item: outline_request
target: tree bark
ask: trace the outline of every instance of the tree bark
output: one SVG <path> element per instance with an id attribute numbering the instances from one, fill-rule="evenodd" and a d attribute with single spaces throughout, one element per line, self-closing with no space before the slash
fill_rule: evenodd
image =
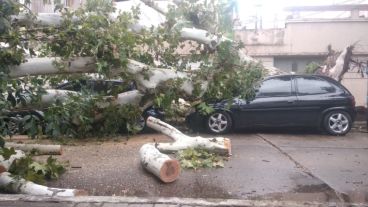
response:
<path id="1" fill-rule="evenodd" d="M 164 154 L 163 154 L 158 150 L 157 150 L 153 144 L 144 144 L 140 149 L 140 153 L 141 163 L 144 168 L 156 176 L 162 181 L 166 183 L 169 183 L 175 181 L 178 177 L 180 173 L 180 164 L 177 160 L 173 159 L 171 159 L 168 155 Z"/>
<path id="2" fill-rule="evenodd" d="M 8 171 L 10 167 L 15 160 L 20 159 L 26 156 L 24 152 L 20 150 L 15 150 L 16 152 L 16 154 L 11 155 L 9 159 L 5 159 L 4 157 L 0 155 L 0 173 L 2 173 Z M 7 146 L 6 146 L 7 148 L 9 147 Z"/>
<path id="3" fill-rule="evenodd" d="M 335 66 L 329 70 L 328 76 L 334 79 L 340 83 L 343 78 L 344 74 L 349 70 L 349 64 L 351 60 L 352 55 L 352 51 L 354 47 L 355 46 L 349 45 L 351 46 L 346 47 L 341 54 L 337 58 Z"/>
<path id="4" fill-rule="evenodd" d="M 9 142 L 5 142 L 5 147 L 9 148 L 13 147 L 12 148 L 28 152 L 36 151 L 37 154 L 42 155 L 61 155 L 63 151 L 61 145 L 50 145 L 32 144 L 21 144 Z"/>
<path id="5" fill-rule="evenodd" d="M 177 152 L 179 150 L 183 150 L 189 148 L 203 148 L 216 153 L 229 156 L 231 155 L 231 143 L 230 139 L 221 137 L 211 138 L 204 138 L 199 136 L 195 137 L 191 137 L 184 134 L 175 128 L 168 124 L 160 120 L 153 117 L 148 117 L 147 122 L 147 126 L 148 126 L 170 137 L 176 141 L 172 143 L 156 143 L 156 147 L 159 151 L 169 153 Z"/>
<path id="6" fill-rule="evenodd" d="M 65 63 L 68 67 L 63 70 L 59 70 L 53 62 L 60 59 L 54 58 L 32 58 L 28 60 L 29 61 L 18 66 L 14 66 L 10 71 L 10 77 L 14 78 L 31 75 L 46 75 L 70 73 L 92 73 L 96 72 L 96 67 L 94 59 L 91 57 L 82 57 L 78 58 L 75 58 Z M 159 85 L 164 82 L 170 80 L 179 78 L 185 80 L 181 88 L 187 95 L 191 96 L 194 88 L 190 75 L 184 72 L 175 71 L 170 69 L 154 68 L 134 60 L 129 60 L 127 67 L 129 73 L 135 76 L 137 81 L 139 90 L 143 92 L 154 89 Z M 207 82 L 202 82 L 202 91 L 205 91 L 207 87 Z M 116 69 L 112 69 L 114 74 L 118 74 L 120 70 Z M 148 79 L 146 78 L 148 75 Z"/>
<path id="7" fill-rule="evenodd" d="M 78 196 L 85 196 L 89 194 L 84 190 L 72 189 L 50 188 L 46 186 L 36 184 L 32 182 L 24 180 L 25 179 L 17 179 L 11 176 L 11 174 L 7 172 L 4 172 L 0 174 L 0 188 L 1 188 L 11 193 L 18 193 L 39 196 L 61 196 L 65 197 Z"/>

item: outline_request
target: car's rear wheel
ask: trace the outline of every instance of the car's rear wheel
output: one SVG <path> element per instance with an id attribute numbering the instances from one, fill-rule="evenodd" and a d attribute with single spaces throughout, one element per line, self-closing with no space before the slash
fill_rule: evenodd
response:
<path id="1" fill-rule="evenodd" d="M 339 136 L 344 135 L 349 132 L 352 126 L 352 123 L 351 116 L 347 113 L 343 111 L 332 111 L 327 114 L 324 119 L 324 127 L 327 132 L 332 135 Z"/>
<path id="2" fill-rule="evenodd" d="M 227 133 L 232 127 L 232 120 L 230 116 L 227 112 L 221 111 L 217 111 L 209 116 L 206 123 L 206 126 L 209 132 L 216 134 L 220 134 Z"/>

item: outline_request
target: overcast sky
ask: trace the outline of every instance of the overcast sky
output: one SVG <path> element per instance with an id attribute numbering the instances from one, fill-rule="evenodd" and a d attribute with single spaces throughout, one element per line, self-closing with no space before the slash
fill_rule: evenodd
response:
<path id="1" fill-rule="evenodd" d="M 291 13 L 283 12 L 283 7 L 296 6 L 305 6 L 320 5 L 343 4 L 368 4 L 368 0 L 256 0 L 258 1 L 250 0 L 238 0 L 239 12 L 239 16 L 243 24 L 248 28 L 253 28 L 255 24 L 255 18 L 257 15 L 259 20 L 262 16 L 262 20 L 263 28 L 282 27 L 284 24 L 285 17 Z M 325 17 L 334 18 L 339 18 L 348 17 L 350 14 L 350 12 L 306 12 L 302 13 L 303 17 L 316 18 L 321 18 Z"/>

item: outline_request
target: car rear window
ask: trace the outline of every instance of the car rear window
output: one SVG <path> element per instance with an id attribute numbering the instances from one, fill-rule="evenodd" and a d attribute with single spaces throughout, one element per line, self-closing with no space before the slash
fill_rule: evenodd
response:
<path id="1" fill-rule="evenodd" d="M 316 77 L 298 77 L 296 78 L 297 82 L 297 87 L 298 95 L 306 95 L 321 94 L 332 93 L 336 92 L 336 88 L 331 84 L 327 81 Z"/>

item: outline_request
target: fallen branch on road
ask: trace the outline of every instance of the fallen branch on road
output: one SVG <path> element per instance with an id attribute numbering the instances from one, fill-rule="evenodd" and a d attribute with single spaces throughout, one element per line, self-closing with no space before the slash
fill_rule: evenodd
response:
<path id="1" fill-rule="evenodd" d="M 158 131 L 172 138 L 176 142 L 170 143 L 151 143 L 145 144 L 141 147 L 140 152 L 141 163 L 144 168 L 156 176 L 162 181 L 166 183 L 172 182 L 176 180 L 180 173 L 180 164 L 178 160 L 170 158 L 169 156 L 162 153 L 171 153 L 186 149 L 194 149 L 198 148 L 207 150 L 214 153 L 227 156 L 231 156 L 231 143 L 229 139 L 221 137 L 209 138 L 204 138 L 199 136 L 195 137 L 191 137 L 184 134 L 172 126 L 154 117 L 148 117 L 146 122 L 149 127 Z"/>
<path id="2" fill-rule="evenodd" d="M 44 196 L 61 196 L 65 197 L 78 196 L 85 196 L 89 194 L 85 191 L 83 190 L 73 189 L 51 188 L 41 185 L 39 185 L 21 178 L 15 178 L 11 174 L 7 172 L 4 172 L 0 174 L 0 189 L 2 189 L 10 193 L 18 193 L 31 195 Z"/>

